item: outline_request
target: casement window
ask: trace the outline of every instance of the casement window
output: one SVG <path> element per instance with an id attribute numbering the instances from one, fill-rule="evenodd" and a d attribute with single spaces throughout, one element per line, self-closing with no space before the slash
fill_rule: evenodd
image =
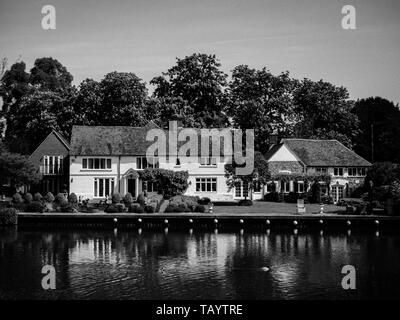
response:
<path id="1" fill-rule="evenodd" d="M 298 181 L 297 184 L 297 193 L 304 193 L 305 191 L 305 185 L 304 181 Z"/>
<path id="2" fill-rule="evenodd" d="M 267 190 L 268 194 L 270 192 L 272 192 L 276 190 L 276 186 L 275 182 L 268 182 L 267 185 Z"/>
<path id="3" fill-rule="evenodd" d="M 49 156 L 47 155 L 43 157 L 43 162 L 42 173 L 46 175 L 61 174 L 63 171 L 63 156 Z"/>
<path id="4" fill-rule="evenodd" d="M 196 178 L 196 191 L 199 192 L 216 192 L 217 190 L 217 179 L 215 178 Z"/>
<path id="5" fill-rule="evenodd" d="M 334 176 L 343 176 L 343 172 L 344 172 L 343 168 L 339 167 L 335 167 L 334 170 Z"/>
<path id="6" fill-rule="evenodd" d="M 351 176 L 359 176 L 359 177 L 367 175 L 366 174 L 366 169 L 364 168 L 360 168 L 350 167 L 352 168 L 348 168 L 348 175 Z"/>
<path id="7" fill-rule="evenodd" d="M 323 167 L 317 167 L 316 169 L 316 173 L 320 175 L 324 175 L 327 174 L 327 168 Z"/>
<path id="8" fill-rule="evenodd" d="M 82 161 L 82 169 L 91 170 L 107 170 L 111 169 L 111 158 L 83 158 Z"/>
<path id="9" fill-rule="evenodd" d="M 243 198 L 248 197 L 249 192 L 248 183 L 246 182 L 241 181 L 240 183 L 235 185 L 235 197 L 238 198 Z"/>
<path id="10" fill-rule="evenodd" d="M 143 157 L 137 157 L 136 160 L 137 169 L 155 168 L 159 168 L 159 162 L 157 157 L 149 157 L 151 158 Z"/>
<path id="11" fill-rule="evenodd" d="M 94 197 L 98 198 L 103 197 L 110 196 L 113 194 L 114 186 L 114 178 L 94 178 Z"/>
<path id="12" fill-rule="evenodd" d="M 200 165 L 203 166 L 215 166 L 217 165 L 217 161 L 216 157 L 200 157 Z"/>

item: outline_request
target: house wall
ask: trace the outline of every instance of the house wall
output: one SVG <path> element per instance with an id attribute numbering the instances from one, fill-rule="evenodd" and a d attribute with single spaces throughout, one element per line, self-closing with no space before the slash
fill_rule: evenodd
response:
<path id="1" fill-rule="evenodd" d="M 54 132 L 51 132 L 46 138 L 31 155 L 29 159 L 37 169 L 37 172 L 40 172 L 40 168 L 44 165 L 44 156 L 63 156 L 63 170 L 62 174 L 52 175 L 43 175 L 41 183 L 36 188 L 39 190 L 34 190 L 43 193 L 50 191 L 56 193 L 61 192 L 65 187 L 68 188 L 69 166 L 69 148 L 58 138 Z"/>
<path id="2" fill-rule="evenodd" d="M 122 195 L 126 194 L 126 180 L 123 175 L 131 169 L 138 170 L 136 164 L 136 156 L 123 156 L 119 157 L 115 156 L 104 158 L 111 158 L 111 169 L 97 170 L 82 169 L 82 159 L 91 157 L 81 156 L 71 156 L 70 163 L 70 192 L 73 192 L 82 197 L 92 199 L 94 195 L 94 178 L 114 178 L 115 182 L 115 187 L 113 191 L 121 193 Z M 215 166 L 211 167 L 207 166 L 202 166 L 198 163 L 182 163 L 178 167 L 175 160 L 170 163 L 164 162 L 159 164 L 160 168 L 178 171 L 189 171 L 189 186 L 185 194 L 190 195 L 196 195 L 200 197 L 208 197 L 215 201 L 226 201 L 233 200 L 233 190 L 229 191 L 226 182 L 224 168 L 224 163 L 220 162 Z M 196 192 L 196 178 L 204 177 L 217 178 L 217 192 Z M 141 182 L 138 186 L 139 193 L 142 192 L 141 187 Z"/>

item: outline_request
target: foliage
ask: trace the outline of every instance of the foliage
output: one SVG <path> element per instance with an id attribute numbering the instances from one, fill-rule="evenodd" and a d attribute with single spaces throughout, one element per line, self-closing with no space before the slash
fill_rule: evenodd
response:
<path id="1" fill-rule="evenodd" d="M 27 211 L 25 212 L 36 213 L 40 213 L 44 212 L 45 207 L 42 202 L 38 201 L 33 201 L 27 205 L 25 210 Z"/>
<path id="2" fill-rule="evenodd" d="M 58 204 L 66 202 L 66 199 L 64 194 L 60 193 L 58 193 L 55 198 L 55 202 Z"/>
<path id="3" fill-rule="evenodd" d="M 400 178 L 400 165 L 389 162 L 377 162 L 372 165 L 368 171 L 364 183 L 364 190 L 370 190 L 370 181 L 372 181 L 374 186 L 377 187 L 386 185 L 390 185 L 392 181 Z"/>
<path id="4" fill-rule="evenodd" d="M 248 199 L 241 199 L 238 204 L 240 206 L 251 206 L 253 205 L 253 201 Z"/>
<path id="5" fill-rule="evenodd" d="M 16 225 L 17 223 L 17 218 L 18 214 L 16 209 L 12 208 L 3 208 L 5 209 L 0 209 L 0 225 Z"/>
<path id="6" fill-rule="evenodd" d="M 24 197 L 26 203 L 31 203 L 33 199 L 33 197 L 31 193 L 26 193 Z"/>
<path id="7" fill-rule="evenodd" d="M 284 201 L 287 203 L 296 203 L 298 198 L 298 194 L 294 192 L 289 192 L 288 194 L 284 196 Z"/>
<path id="8" fill-rule="evenodd" d="M 193 115 L 192 117 L 197 119 L 196 123 L 198 127 L 223 127 L 227 124 L 228 120 L 223 111 L 224 91 L 227 76 L 224 72 L 220 70 L 221 66 L 215 55 L 209 55 L 196 53 L 181 59 L 177 58 L 176 64 L 161 75 L 152 79 L 150 83 L 155 86 L 154 97 L 161 99 L 167 99 L 182 98 L 186 106 L 190 106 L 191 110 L 187 109 L 186 112 Z"/>
<path id="9" fill-rule="evenodd" d="M 44 200 L 49 203 L 55 202 L 54 201 L 55 199 L 53 194 L 50 192 L 49 192 L 45 195 Z"/>
<path id="10" fill-rule="evenodd" d="M 187 190 L 188 184 L 188 171 L 174 171 L 165 169 L 153 168 L 148 168 L 139 172 L 140 178 L 144 181 L 148 181 L 157 182 L 159 187 L 159 193 L 161 193 L 166 200 L 173 196 L 183 194 Z"/>
<path id="11" fill-rule="evenodd" d="M 268 168 L 268 163 L 260 152 L 254 152 L 254 168 L 251 174 L 245 175 L 236 175 L 236 169 L 241 166 L 234 163 L 229 163 L 225 165 L 225 170 L 226 184 L 230 190 L 236 186 L 243 182 L 244 185 L 248 185 L 249 190 L 253 190 L 256 182 L 263 186 L 270 180 L 270 174 Z"/>
<path id="12" fill-rule="evenodd" d="M 211 203 L 211 199 L 207 197 L 204 197 L 198 200 L 198 204 L 203 205 L 207 205 Z"/>
<path id="13" fill-rule="evenodd" d="M 294 111 L 293 93 L 297 85 L 297 81 L 290 78 L 289 72 L 284 72 L 276 76 L 272 74 L 265 68 L 258 70 L 249 68 L 247 65 L 241 65 L 234 68 L 232 72 L 232 78 L 228 85 L 227 104 L 227 113 L 232 119 L 235 127 L 244 129 L 251 128 L 255 130 L 255 149 L 263 153 L 269 149 L 270 141 L 270 136 L 274 131 L 278 131 L 284 135 L 290 135 L 297 120 L 297 115 Z"/>
<path id="14" fill-rule="evenodd" d="M 295 113 L 298 114 L 299 120 L 295 126 L 294 132 L 296 137 L 300 138 L 323 139 L 337 139 L 345 145 L 351 148 L 353 139 L 358 133 L 358 117 L 351 112 L 354 104 L 349 98 L 349 94 L 346 88 L 342 87 L 338 87 L 328 82 L 322 80 L 315 82 L 309 79 L 304 79 L 297 87 L 293 94 L 295 107 Z"/>
<path id="15" fill-rule="evenodd" d="M 115 204 L 110 204 L 112 205 L 108 205 L 105 209 L 104 211 L 107 213 L 119 213 L 119 209 L 118 208 Z"/>
<path id="16" fill-rule="evenodd" d="M 295 182 L 302 181 L 308 184 L 319 183 L 317 182 L 322 182 L 326 184 L 330 184 L 331 180 L 331 176 L 328 174 L 313 174 L 293 173 L 289 174 L 281 173 L 282 174 L 277 174 L 273 175 L 271 179 L 275 181 L 280 181 L 288 183 L 288 182 L 293 181 Z"/>
<path id="17" fill-rule="evenodd" d="M 129 208 L 129 212 L 134 213 L 144 213 L 144 208 L 138 204 L 132 204 Z"/>
<path id="18" fill-rule="evenodd" d="M 13 203 L 18 204 L 23 203 L 24 201 L 20 193 L 15 193 L 13 196 Z"/>
<path id="19" fill-rule="evenodd" d="M 68 202 L 74 205 L 76 205 L 78 203 L 78 199 L 76 194 L 75 193 L 71 193 L 68 198 Z"/>
<path id="20" fill-rule="evenodd" d="M 196 205 L 193 211 L 193 212 L 204 213 L 206 212 L 206 207 L 203 205 L 199 205 L 201 204 L 197 205 Z"/>
<path id="21" fill-rule="evenodd" d="M 137 198 L 137 202 L 142 206 L 144 206 L 146 202 L 146 201 L 145 197 L 143 193 L 140 193 Z"/>
<path id="22" fill-rule="evenodd" d="M 154 213 L 156 209 L 156 208 L 154 204 L 149 204 L 144 206 L 144 211 L 147 213 Z"/>
<path id="23" fill-rule="evenodd" d="M 130 207 L 130 206 L 133 202 L 133 198 L 131 194 L 131 193 L 128 192 L 128 194 L 127 192 L 123 199 L 124 204 L 128 207 Z"/>
<path id="24" fill-rule="evenodd" d="M 368 160 L 372 161 L 372 141 L 374 146 L 374 151 L 373 160 L 381 162 L 387 160 L 392 161 L 396 163 L 400 163 L 400 139 L 397 138 L 400 136 L 400 110 L 399 106 L 385 99 L 378 97 L 369 97 L 371 98 L 357 100 L 352 111 L 359 118 L 359 133 L 354 139 L 354 148 L 356 152 Z M 372 128 L 373 130 L 373 142 L 372 139 Z"/>
<path id="25" fill-rule="evenodd" d="M 29 161 L 28 157 L 4 151 L 0 153 L 0 179 L 4 184 L 6 180 L 10 180 L 12 186 L 20 186 L 24 184 L 37 184 L 40 180 L 40 175 L 37 171 L 33 164 Z"/>
<path id="26" fill-rule="evenodd" d="M 36 193 L 35 193 L 34 197 L 34 201 L 42 201 L 42 197 L 43 198 L 41 194 L 38 192 Z"/>
<path id="27" fill-rule="evenodd" d="M 279 193 L 277 191 L 274 191 L 270 192 L 264 195 L 264 201 L 271 202 L 279 202 L 280 196 L 279 198 Z"/>
<path id="28" fill-rule="evenodd" d="M 122 198 L 120 194 L 118 193 L 113 193 L 112 196 L 112 202 L 113 204 L 117 204 L 121 202 Z"/>

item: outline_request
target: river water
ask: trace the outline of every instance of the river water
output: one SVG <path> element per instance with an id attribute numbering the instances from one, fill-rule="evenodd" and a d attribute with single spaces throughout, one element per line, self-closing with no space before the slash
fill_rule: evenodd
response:
<path id="1" fill-rule="evenodd" d="M 0 299 L 400 299 L 400 236 L 373 231 L 359 233 L 343 232 L 333 233 L 280 231 L 245 232 L 182 232 L 139 230 L 122 231 L 118 230 L 34 230 L 0 229 Z M 344 276 L 341 272 L 344 265 L 353 265 L 356 271 L 356 290 L 343 290 L 341 283 Z M 44 265 L 53 265 L 56 273 L 56 290 L 44 290 L 41 283 L 44 276 L 41 272 Z"/>

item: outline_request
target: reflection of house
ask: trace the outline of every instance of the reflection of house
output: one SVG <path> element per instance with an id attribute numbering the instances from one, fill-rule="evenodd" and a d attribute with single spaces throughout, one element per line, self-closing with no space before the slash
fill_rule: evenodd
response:
<path id="1" fill-rule="evenodd" d="M 267 193 L 273 189 L 279 192 L 287 193 L 291 192 L 302 193 L 306 192 L 304 183 L 301 181 L 290 181 L 290 176 L 302 174 L 309 175 L 331 175 L 331 185 L 321 185 L 321 194 L 330 194 L 337 201 L 339 198 L 351 196 L 352 191 L 363 184 L 366 173 L 371 164 L 336 140 L 287 139 L 282 139 L 280 143 L 272 146 L 265 156 L 268 162 L 272 177 L 286 174 L 289 178 L 284 181 L 275 181 L 267 187 Z"/>
<path id="2" fill-rule="evenodd" d="M 125 194 L 129 192 L 135 197 L 144 190 L 146 186 L 144 182 L 140 180 L 138 172 L 143 169 L 156 167 L 177 171 L 189 171 L 189 186 L 186 194 L 202 197 L 208 197 L 213 200 L 232 200 L 235 195 L 234 190 L 229 191 L 226 183 L 224 167 L 225 163 L 217 161 L 214 157 L 203 158 L 199 157 L 195 162 L 189 163 L 180 161 L 176 154 L 167 156 L 166 163 L 152 159 L 146 158 L 146 151 L 153 141 L 146 141 L 146 135 L 149 129 L 156 128 L 154 123 L 150 123 L 144 127 L 112 126 L 74 126 L 72 130 L 70 157 L 70 192 L 74 192 L 79 197 L 100 199 L 115 193 Z M 157 191 L 157 185 L 147 184 L 147 192 Z"/>
<path id="3" fill-rule="evenodd" d="M 43 195 L 50 191 L 54 194 L 68 190 L 68 180 L 69 168 L 68 164 L 69 144 L 67 140 L 62 135 L 55 131 L 52 131 L 30 156 L 30 161 L 36 166 L 38 171 L 42 174 L 42 179 L 38 188 Z"/>

